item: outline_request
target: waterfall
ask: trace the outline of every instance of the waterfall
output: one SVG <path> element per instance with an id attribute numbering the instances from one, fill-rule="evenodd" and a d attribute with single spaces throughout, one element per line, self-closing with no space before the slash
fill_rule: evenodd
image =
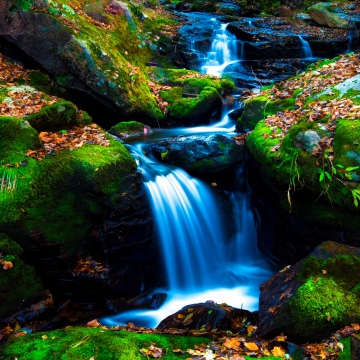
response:
<path id="1" fill-rule="evenodd" d="M 244 43 L 236 39 L 235 35 L 229 33 L 226 29 L 227 24 L 221 24 L 221 28 L 216 31 L 216 35 L 212 41 L 210 51 L 206 54 L 203 65 L 201 67 L 201 71 L 208 74 L 220 77 L 223 71 L 227 66 L 231 64 L 239 61 L 244 58 Z M 241 43 L 240 52 L 240 59 L 237 52 L 239 52 L 238 45 L 239 41 Z"/>
<path id="2" fill-rule="evenodd" d="M 156 176 L 155 180 L 146 182 L 146 186 L 148 190 L 165 262 L 167 275 L 170 289 L 186 291 L 192 291 L 209 288 L 214 285 L 220 269 L 225 266 L 225 263 L 221 246 L 224 242 L 220 228 L 220 221 L 215 202 L 206 185 L 191 177 L 184 170 L 176 169 L 169 174 Z"/>
<path id="3" fill-rule="evenodd" d="M 313 58 L 313 56 L 311 48 L 309 42 L 308 42 L 301 37 L 303 36 L 298 35 L 299 38 L 301 43 L 302 49 L 304 54 L 304 58 Z"/>

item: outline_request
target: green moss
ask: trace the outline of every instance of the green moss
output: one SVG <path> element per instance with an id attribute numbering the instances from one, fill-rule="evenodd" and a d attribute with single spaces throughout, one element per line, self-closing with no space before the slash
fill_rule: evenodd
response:
<path id="1" fill-rule="evenodd" d="M 360 280 L 360 258 L 354 255 L 348 254 L 336 254 L 331 256 L 331 249 L 327 247 L 323 258 L 310 257 L 303 263 L 299 275 L 299 279 L 304 281 L 303 285 L 298 289 L 295 295 L 291 299 L 283 311 L 291 311 L 292 316 L 294 316 L 295 330 L 295 336 L 301 337 L 305 331 L 308 337 L 314 336 L 314 340 L 319 340 L 327 336 L 330 330 L 335 330 L 344 326 L 351 322 L 356 322 L 360 320 L 360 300 L 355 290 Z"/>
<path id="2" fill-rule="evenodd" d="M 0 149 L 0 177 L 1 175 L 1 170 L 5 171 L 7 169 L 1 167 L 1 165 L 14 164 L 21 162 L 25 159 L 24 155 L 28 149 L 35 149 L 40 148 L 41 145 L 38 137 L 38 133 L 35 129 L 31 127 L 27 121 L 12 117 L 0 116 L 0 140 L 1 144 Z"/>
<path id="3" fill-rule="evenodd" d="M 236 126 L 239 131 L 253 130 L 258 122 L 264 119 L 268 116 L 276 114 L 278 111 L 282 111 L 286 109 L 292 109 L 295 102 L 295 98 L 290 98 L 275 100 L 270 100 L 268 95 L 264 95 L 260 96 L 254 97 L 244 103 L 244 111 L 238 121 Z"/>
<path id="4" fill-rule="evenodd" d="M 17 243 L 10 239 L 7 235 L 0 233 L 0 252 L 4 259 L 9 258 L 13 264 L 12 268 L 5 271 L 0 266 L 0 301 L 1 305 L 0 310 L 0 317 L 8 315 L 30 304 L 33 299 L 41 293 L 42 287 L 40 280 L 37 278 L 33 267 L 25 263 L 20 257 L 22 253 L 22 248 Z"/>
<path id="5" fill-rule="evenodd" d="M 109 129 L 109 132 L 118 136 L 122 133 L 125 134 L 131 135 L 132 134 L 142 133 L 144 131 L 145 125 L 142 123 L 135 121 L 130 121 L 128 122 L 120 122 L 114 126 Z"/>
<path id="6" fill-rule="evenodd" d="M 86 114 L 81 112 L 76 108 L 74 104 L 68 101 L 61 101 L 61 102 L 50 105 L 44 107 L 38 112 L 27 116 L 26 119 L 30 124 L 34 128 L 39 131 L 50 131 L 54 132 L 59 131 L 63 129 L 68 129 L 73 126 L 80 126 L 87 125 L 91 123 L 91 117 Z"/>
<path id="7" fill-rule="evenodd" d="M 87 360 L 94 356 L 97 360 L 119 359 L 117 360 L 142 359 L 147 358 L 140 353 L 140 349 L 149 347 L 152 344 L 157 347 L 162 348 L 165 354 L 164 359 L 184 359 L 188 357 L 188 354 L 177 354 L 172 352 L 172 349 L 180 348 L 185 352 L 188 348 L 192 348 L 197 344 L 208 343 L 210 339 L 199 337 L 191 337 L 171 335 L 143 334 L 139 334 L 123 331 L 113 331 L 107 330 L 75 327 L 65 330 L 56 330 L 46 333 L 47 338 L 43 339 L 44 332 L 15 339 L 11 339 L 9 343 L 5 348 L 0 350 L 0 359 L 4 359 L 18 357 L 24 360 L 60 359 L 65 360 Z"/>
<path id="8" fill-rule="evenodd" d="M 73 249 L 80 240 L 84 239 L 91 225 L 91 218 L 97 215 L 104 208 L 113 208 L 120 200 L 120 195 L 126 176 L 136 170 L 136 164 L 124 146 L 118 142 L 110 140 L 110 146 L 86 145 L 78 149 L 71 151 L 64 150 L 54 156 L 49 156 L 40 162 L 28 157 L 26 166 L 9 169 L 5 167 L 0 168 L 12 173 L 17 179 L 16 188 L 12 191 L 3 191 L 0 200 L 0 228 L 6 228 L 8 224 L 17 221 L 19 230 L 24 229 L 27 233 L 34 232 L 42 233 L 48 242 L 64 242 L 64 250 Z"/>
<path id="9" fill-rule="evenodd" d="M 304 332 L 309 336 L 313 335 L 317 337 L 313 340 L 319 340 L 324 337 L 324 333 L 318 330 L 324 327 L 327 332 L 329 327 L 334 330 L 346 325 L 350 321 L 359 318 L 360 306 L 358 297 L 354 294 L 348 292 L 344 292 L 343 288 L 331 278 L 322 278 L 316 281 L 317 278 L 311 277 L 300 287 L 295 295 L 291 299 L 289 304 L 292 314 L 296 320 L 296 331 L 299 336 Z"/>
<path id="10" fill-rule="evenodd" d="M 340 351 L 339 353 L 339 357 L 338 355 L 337 360 L 347 360 L 351 359 L 351 337 L 345 337 L 347 338 L 343 338 L 339 341 L 344 345 L 343 351 Z"/>
<path id="11" fill-rule="evenodd" d="M 179 120 L 180 119 L 198 119 L 207 115 L 211 112 L 215 102 L 220 101 L 220 97 L 216 89 L 212 87 L 205 87 L 197 98 L 182 98 L 173 104 L 170 108 L 169 114 L 171 118 Z"/>
<path id="12" fill-rule="evenodd" d="M 160 91 L 160 95 L 164 100 L 165 101 L 170 103 L 171 104 L 175 103 L 177 101 L 182 98 L 183 89 L 182 88 L 178 86 L 175 86 L 169 90 L 162 90 Z"/>

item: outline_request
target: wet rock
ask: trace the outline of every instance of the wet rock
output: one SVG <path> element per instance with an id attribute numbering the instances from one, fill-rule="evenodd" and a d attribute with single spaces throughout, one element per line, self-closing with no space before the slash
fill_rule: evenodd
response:
<path id="1" fill-rule="evenodd" d="M 214 329 L 221 330 L 229 330 L 235 332 L 243 332 L 247 329 L 242 325 L 249 322 L 254 325 L 256 321 L 256 315 L 246 310 L 233 308 L 225 304 L 218 305 L 211 301 L 208 301 L 204 303 L 195 304 L 186 306 L 176 313 L 169 316 L 160 322 L 156 330 L 162 331 L 173 328 L 174 329 L 185 329 L 210 331 Z"/>
<path id="2" fill-rule="evenodd" d="M 170 164 L 178 166 L 192 173 L 215 173 L 223 171 L 232 167 L 239 162 L 243 160 L 244 156 L 244 148 L 238 145 L 231 139 L 223 135 L 212 135 L 204 136 L 192 135 L 194 136 L 180 137 L 151 146 L 148 152 L 152 153 L 160 159 L 165 161 Z"/>
<path id="3" fill-rule="evenodd" d="M 292 266 L 288 267 L 277 273 L 267 282 L 261 285 L 260 291 L 258 334 L 265 337 L 271 337 L 285 332 L 289 339 L 296 342 L 316 341 L 330 336 L 331 332 L 350 323 L 357 323 L 360 319 L 359 311 L 360 301 L 357 293 L 360 277 L 359 273 L 360 265 L 360 249 L 328 241 L 317 247 L 309 256 Z"/>
<path id="4" fill-rule="evenodd" d="M 167 294 L 165 293 L 160 293 L 153 295 L 153 296 L 151 300 L 151 305 L 149 306 L 153 309 L 159 309 L 165 302 L 167 298 Z"/>
<path id="5" fill-rule="evenodd" d="M 231 119 L 236 120 L 241 116 L 244 110 L 244 107 L 242 103 L 240 106 L 229 113 L 228 115 Z"/>

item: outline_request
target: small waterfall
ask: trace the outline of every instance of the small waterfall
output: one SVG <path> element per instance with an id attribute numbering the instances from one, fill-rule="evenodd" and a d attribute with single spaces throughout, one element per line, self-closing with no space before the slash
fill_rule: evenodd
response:
<path id="1" fill-rule="evenodd" d="M 153 212 L 166 265 L 166 270 L 169 282 L 170 289 L 181 291 L 193 291 L 212 287 L 216 281 L 219 271 L 225 264 L 221 246 L 224 242 L 220 229 L 220 220 L 216 208 L 216 204 L 206 185 L 191 177 L 181 169 L 176 169 L 167 175 L 157 175 L 155 180 L 146 182 L 147 187 L 152 204 Z"/>
<path id="2" fill-rule="evenodd" d="M 221 74 L 225 67 L 231 64 L 241 60 L 244 56 L 244 52 L 243 43 L 241 43 L 240 54 L 240 59 L 238 56 L 238 44 L 239 42 L 233 34 L 229 33 L 226 29 L 227 24 L 221 24 L 221 27 L 216 32 L 215 38 L 213 39 L 210 50 L 206 55 L 204 64 L 202 65 L 201 69 L 204 73 L 221 77 Z"/>
<path id="3" fill-rule="evenodd" d="M 302 36 L 298 35 L 299 38 L 301 43 L 302 49 L 304 54 L 304 58 L 313 58 L 313 56 L 311 48 L 309 42 L 302 38 Z"/>

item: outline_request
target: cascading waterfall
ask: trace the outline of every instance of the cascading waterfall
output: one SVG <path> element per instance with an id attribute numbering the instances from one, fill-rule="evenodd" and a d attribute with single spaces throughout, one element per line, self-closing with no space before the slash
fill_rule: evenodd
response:
<path id="1" fill-rule="evenodd" d="M 176 169 L 167 175 L 157 175 L 155 180 L 146 182 L 154 214 L 163 252 L 170 289 L 175 289 L 179 291 L 192 291 L 209 288 L 214 285 L 220 269 L 224 266 L 224 258 L 221 246 L 224 242 L 220 228 L 219 217 L 216 210 L 216 204 L 208 188 L 199 181 L 190 177 L 184 170 Z"/>
<path id="2" fill-rule="evenodd" d="M 222 72 L 227 66 L 231 64 L 239 61 L 244 58 L 244 43 L 236 39 L 235 35 L 229 33 L 226 29 L 227 24 L 221 24 L 221 27 L 216 32 L 215 38 L 213 39 L 210 50 L 206 55 L 204 64 L 202 65 L 201 70 L 204 73 L 220 77 Z M 238 54 L 239 50 L 239 43 L 240 45 L 240 58 Z"/>
<path id="3" fill-rule="evenodd" d="M 154 327 L 163 319 L 186 305 L 211 300 L 219 303 L 226 302 L 236 307 L 243 307 L 249 310 L 255 310 L 258 302 L 259 285 L 271 275 L 267 262 L 260 255 L 257 249 L 256 227 L 248 199 L 248 190 L 238 188 L 229 193 L 232 215 L 230 222 L 231 234 L 227 238 L 221 225 L 225 222 L 217 208 L 217 203 L 210 186 L 190 176 L 186 172 L 145 156 L 141 144 L 137 144 L 130 147 L 132 155 L 137 161 L 146 181 L 145 184 L 152 207 L 153 216 L 162 250 L 168 281 L 168 288 L 163 290 L 168 296 L 166 303 L 158 310 L 132 311 L 102 319 L 102 323 L 109 325 L 123 324 L 132 321 L 139 325 Z M 222 24 L 213 41 L 210 52 L 202 68 L 206 73 L 218 75 L 229 63 L 237 61 L 238 48 L 236 38 L 226 32 L 226 24 Z M 212 126 L 187 129 L 176 129 L 176 134 L 196 134 L 212 132 L 230 133 L 235 126 L 227 116 L 233 105 L 224 105 L 222 120 Z M 236 178 L 237 183 L 246 185 L 242 168 Z M 163 130 L 159 135 L 161 139 L 165 135 Z M 172 134 L 171 130 L 166 130 L 168 137 Z M 195 47 L 195 43 L 191 41 L 191 47 Z"/>
<path id="4" fill-rule="evenodd" d="M 308 42 L 299 35 L 298 37 L 299 37 L 302 47 L 302 49 L 304 53 L 304 58 L 308 59 L 313 58 L 313 56 L 311 48 L 309 42 Z"/>

